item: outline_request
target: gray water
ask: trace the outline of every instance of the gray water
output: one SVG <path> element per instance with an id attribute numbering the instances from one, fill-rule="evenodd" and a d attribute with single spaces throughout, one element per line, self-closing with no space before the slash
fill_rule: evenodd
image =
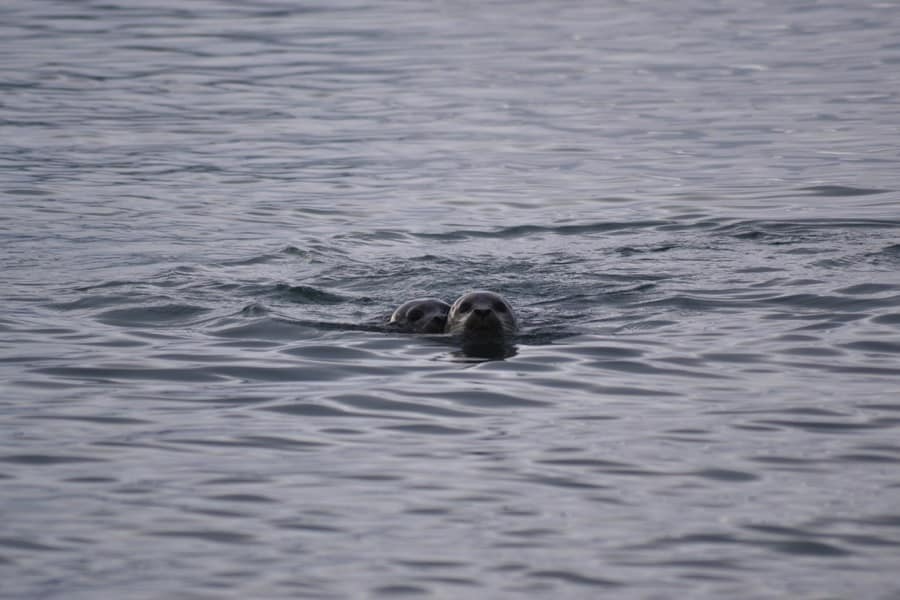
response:
<path id="1" fill-rule="evenodd" d="M 3 311 L 0 317 L 0 596 L 11 598 L 897 598 L 900 590 L 900 6 L 892 2 L 763 1 L 449 2 L 11 1 L 0 7 L 0 225 Z M 523 329 L 506 357 L 468 357 L 450 338 L 389 332 L 383 322 L 398 303 L 421 295 L 453 298 L 477 288 L 498 290 L 516 307 Z"/>

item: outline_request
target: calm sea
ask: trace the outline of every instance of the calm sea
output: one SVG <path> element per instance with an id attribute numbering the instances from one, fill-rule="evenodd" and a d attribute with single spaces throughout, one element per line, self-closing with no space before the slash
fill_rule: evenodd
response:
<path id="1" fill-rule="evenodd" d="M 11 0 L 0 6 L 0 390 L 0 597 L 17 599 L 696 598 L 894 599 L 900 594 L 900 4 L 809 0 L 559 1 Z M 469 289 L 494 289 L 509 298 L 524 326 L 508 357 L 486 360 L 466 355 L 451 339 L 389 332 L 384 320 L 400 302 L 426 294 L 450 301 Z"/>

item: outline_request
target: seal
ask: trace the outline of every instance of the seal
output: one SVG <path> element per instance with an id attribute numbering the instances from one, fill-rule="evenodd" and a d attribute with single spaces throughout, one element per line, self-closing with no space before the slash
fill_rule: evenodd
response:
<path id="1" fill-rule="evenodd" d="M 389 324 L 402 330 L 418 333 L 444 333 L 447 321 L 447 317 L 451 306 L 438 298 L 420 298 L 405 302 L 395 310 L 390 319 Z"/>
<path id="2" fill-rule="evenodd" d="M 462 338 L 464 342 L 483 344 L 504 344 L 517 332 L 517 321 L 511 305 L 499 294 L 489 291 L 472 291 L 463 295 L 454 302 L 449 313 L 445 332 Z"/>

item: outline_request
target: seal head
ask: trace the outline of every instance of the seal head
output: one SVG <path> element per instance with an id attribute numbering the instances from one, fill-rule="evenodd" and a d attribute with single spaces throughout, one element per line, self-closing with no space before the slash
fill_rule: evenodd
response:
<path id="1" fill-rule="evenodd" d="M 500 344 L 508 341 L 517 332 L 517 321 L 511 305 L 499 294 L 488 291 L 473 291 L 465 294 L 456 300 L 452 306 L 447 320 L 446 333 L 461 337 L 465 341 L 471 342 Z"/>
<path id="2" fill-rule="evenodd" d="M 450 307 L 446 302 L 436 298 L 420 298 L 405 302 L 395 310 L 390 319 L 390 325 L 409 332 L 438 334 L 444 332 Z"/>

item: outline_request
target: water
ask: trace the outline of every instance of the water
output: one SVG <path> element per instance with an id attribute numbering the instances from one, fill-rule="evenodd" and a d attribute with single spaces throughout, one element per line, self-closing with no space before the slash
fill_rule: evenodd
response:
<path id="1" fill-rule="evenodd" d="M 254 2 L 8 2 L 0 9 L 2 268 L 0 444 L 0 596 L 12 598 L 597 598 L 895 598 L 900 554 L 900 158 L 900 11 L 895 3 L 756 2 Z M 472 287 L 499 290 L 514 304 L 524 327 L 509 357 L 497 361 L 468 357 L 449 339 L 386 332 L 383 320 L 400 301 L 428 294 L 451 300 Z"/>

